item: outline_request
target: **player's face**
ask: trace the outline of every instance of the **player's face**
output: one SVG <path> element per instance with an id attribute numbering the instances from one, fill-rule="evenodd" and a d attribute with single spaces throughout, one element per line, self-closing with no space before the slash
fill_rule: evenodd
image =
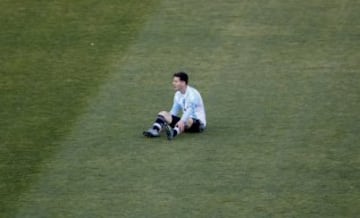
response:
<path id="1" fill-rule="evenodd" d="M 185 82 L 180 80 L 180 78 L 178 77 L 173 77 L 173 79 L 172 84 L 176 92 L 177 91 L 181 91 L 183 90 L 185 86 Z"/>

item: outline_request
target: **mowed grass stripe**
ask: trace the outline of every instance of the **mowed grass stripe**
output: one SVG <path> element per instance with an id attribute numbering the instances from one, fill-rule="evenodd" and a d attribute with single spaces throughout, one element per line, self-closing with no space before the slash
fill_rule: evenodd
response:
<path id="1" fill-rule="evenodd" d="M 88 102 L 88 97 L 97 92 L 99 86 L 109 73 L 108 64 L 113 63 L 110 57 L 115 53 L 120 57 L 131 43 L 147 16 L 159 1 L 150 1 L 140 4 L 136 1 L 104 1 L 100 2 L 92 1 L 46 1 L 45 2 L 1 1 L 0 6 L 1 16 L 0 53 L 0 116 L 2 124 L 0 128 L 0 217 L 11 217 L 17 206 L 18 197 L 36 177 L 39 167 L 57 151 L 55 143 L 64 138 L 71 129 L 76 120 L 78 115 L 82 113 Z"/>
<path id="2" fill-rule="evenodd" d="M 100 216 L 149 217 L 187 217 L 326 216 L 354 216 L 357 212 L 357 205 L 359 194 L 357 164 L 357 122 L 353 119 L 359 108 L 356 70 L 358 66 L 354 56 L 358 48 L 353 27 L 357 16 L 350 8 L 356 10 L 357 4 L 351 1 L 345 6 L 336 2 L 320 1 L 313 3 L 302 3 L 275 1 L 238 2 L 234 1 L 219 2 L 163 1 L 157 12 L 148 22 L 133 46 L 118 64 L 114 56 L 114 68 L 110 78 L 103 86 L 85 114 L 81 117 L 70 135 L 59 146 L 60 150 L 56 157 L 44 166 L 41 180 L 34 184 L 30 191 L 22 196 L 24 203 L 18 215 L 90 217 Z M 154 112 L 164 109 L 164 105 L 170 106 L 172 95 L 171 88 L 165 83 L 171 79 L 170 70 L 177 70 L 182 68 L 191 72 L 193 84 L 203 91 L 208 110 L 209 128 L 204 134 L 180 137 L 170 143 L 163 138 L 148 140 L 141 137 L 141 131 L 153 121 Z M 348 8 L 338 24 L 330 15 L 339 7 Z M 318 12 L 322 10 L 320 19 L 309 19 Z M 322 29 L 319 34 L 312 26 Z M 345 42 L 333 46 L 337 42 Z"/>

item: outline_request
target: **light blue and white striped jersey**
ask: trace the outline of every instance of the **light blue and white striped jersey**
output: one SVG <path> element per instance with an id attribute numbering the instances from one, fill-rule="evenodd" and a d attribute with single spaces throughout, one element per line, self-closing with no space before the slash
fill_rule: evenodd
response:
<path id="1" fill-rule="evenodd" d="M 178 116 L 179 113 L 182 112 L 181 120 L 185 122 L 190 118 L 194 118 L 200 120 L 203 125 L 206 126 L 206 118 L 205 109 L 202 98 L 199 92 L 194 88 L 188 85 L 186 91 L 183 95 L 180 91 L 175 92 L 173 105 L 170 112 L 173 115 Z"/>

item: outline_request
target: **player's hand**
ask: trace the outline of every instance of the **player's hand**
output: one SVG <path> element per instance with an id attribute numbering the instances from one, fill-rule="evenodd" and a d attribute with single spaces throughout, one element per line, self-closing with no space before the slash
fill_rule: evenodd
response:
<path id="1" fill-rule="evenodd" d="M 182 133 L 185 129 L 185 123 L 181 120 L 179 121 L 178 122 L 176 125 Z"/>

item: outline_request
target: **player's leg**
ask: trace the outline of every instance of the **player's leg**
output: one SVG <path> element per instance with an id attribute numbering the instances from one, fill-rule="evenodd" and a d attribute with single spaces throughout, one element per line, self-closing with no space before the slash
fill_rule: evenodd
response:
<path id="1" fill-rule="evenodd" d="M 166 133 L 168 140 L 172 140 L 180 131 L 178 127 L 176 127 L 176 124 L 180 121 L 180 117 L 169 114 L 170 117 L 167 117 L 170 119 L 166 120 L 169 122 L 165 126 Z"/>
<path id="2" fill-rule="evenodd" d="M 173 120 L 173 116 L 169 113 L 171 112 L 164 111 L 162 111 L 158 113 L 158 117 L 162 117 L 167 124 L 171 124 Z"/>
<path id="3" fill-rule="evenodd" d="M 162 111 L 160 112 L 159 112 L 151 128 L 150 128 L 146 131 L 143 132 L 143 135 L 149 137 L 156 137 L 160 136 L 160 133 L 161 131 L 167 123 L 171 123 L 172 119 L 170 112 Z"/>
<path id="4" fill-rule="evenodd" d="M 204 125 L 201 121 L 197 119 L 191 118 L 191 121 L 187 122 L 190 124 L 186 126 L 185 132 L 198 133 L 203 132 L 205 130 L 205 126 Z"/>
<path id="5" fill-rule="evenodd" d="M 195 131 L 200 125 L 200 121 L 196 119 L 191 118 L 186 121 L 185 124 L 185 128 L 183 129 L 181 129 L 175 124 L 181 119 L 178 117 L 173 116 L 172 119 L 173 120 L 170 126 L 169 125 L 165 126 L 166 128 L 167 139 L 171 140 L 178 135 L 185 131 L 186 132 L 201 132 L 199 131 Z"/>

